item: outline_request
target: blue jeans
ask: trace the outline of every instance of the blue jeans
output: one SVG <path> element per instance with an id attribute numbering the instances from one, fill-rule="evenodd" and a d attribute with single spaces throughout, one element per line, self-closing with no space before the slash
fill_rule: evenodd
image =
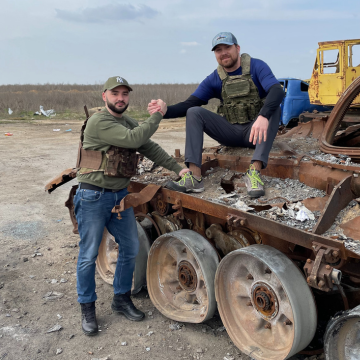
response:
<path id="1" fill-rule="evenodd" d="M 77 290 L 79 303 L 87 303 L 95 301 L 97 297 L 95 290 L 95 263 L 105 227 L 114 238 L 119 247 L 119 252 L 113 284 L 114 290 L 114 294 L 123 294 L 131 290 L 133 273 L 134 271 L 136 258 L 139 248 L 137 229 L 133 208 L 130 208 L 121 213 L 122 220 L 117 219 L 118 214 L 111 213 L 112 208 L 119 203 L 128 193 L 126 188 L 116 192 L 109 192 L 81 189 L 81 184 L 74 197 L 75 213 L 78 224 L 80 239 L 79 247 L 80 247 L 77 265 Z"/>

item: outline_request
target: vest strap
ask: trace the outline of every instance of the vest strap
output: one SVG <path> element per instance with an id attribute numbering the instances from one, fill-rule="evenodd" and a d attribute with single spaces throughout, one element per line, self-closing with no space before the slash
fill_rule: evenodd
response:
<path id="1" fill-rule="evenodd" d="M 219 76 L 221 81 L 225 80 L 228 76 L 227 72 L 225 71 L 221 65 L 218 65 L 217 70 Z"/>
<path id="2" fill-rule="evenodd" d="M 241 56 L 241 63 L 242 71 L 242 75 L 250 75 L 250 67 L 251 57 L 247 53 L 243 53 Z"/>

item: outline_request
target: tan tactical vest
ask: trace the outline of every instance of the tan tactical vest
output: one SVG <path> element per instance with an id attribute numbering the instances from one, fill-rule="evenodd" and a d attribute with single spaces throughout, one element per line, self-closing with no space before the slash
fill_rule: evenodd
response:
<path id="1" fill-rule="evenodd" d="M 251 77 L 250 72 L 250 63 L 251 59 L 250 55 L 243 53 L 241 57 L 242 75 L 229 76 L 222 66 L 218 66 L 217 71 L 222 82 L 222 101 L 217 110 L 217 113 L 224 117 L 231 123 L 239 123 L 241 124 L 249 122 L 253 120 L 258 116 L 259 112 L 263 105 L 263 102 L 260 98 L 258 90 Z"/>
<path id="2" fill-rule="evenodd" d="M 87 117 L 81 129 L 81 133 L 76 168 L 84 168 L 88 170 L 87 172 L 83 172 L 83 174 L 98 171 L 103 171 L 106 176 L 121 178 L 135 176 L 138 162 L 138 156 L 136 153 L 136 149 L 123 148 L 114 146 L 111 146 L 108 151 L 104 152 L 103 151 L 87 150 L 83 148 L 84 133 L 89 116 Z"/>

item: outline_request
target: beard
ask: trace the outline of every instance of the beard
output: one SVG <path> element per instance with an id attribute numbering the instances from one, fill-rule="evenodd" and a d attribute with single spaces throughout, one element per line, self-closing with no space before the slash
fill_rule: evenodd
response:
<path id="1" fill-rule="evenodd" d="M 230 55 L 230 58 L 226 58 L 223 60 L 226 60 L 227 60 L 226 65 L 222 62 L 224 61 L 222 60 L 220 60 L 220 64 L 226 69 L 229 68 L 233 68 L 236 64 L 239 58 L 239 56 L 235 57 L 237 58 L 232 58 Z"/>
<path id="2" fill-rule="evenodd" d="M 109 109 L 118 114 L 123 114 L 121 113 L 125 112 L 129 105 L 130 104 L 126 104 L 126 106 L 120 109 L 116 107 L 116 104 L 110 103 L 108 99 L 107 100 L 106 102 Z M 123 103 L 125 106 L 125 103 L 123 102 L 117 102 L 119 103 Z"/>

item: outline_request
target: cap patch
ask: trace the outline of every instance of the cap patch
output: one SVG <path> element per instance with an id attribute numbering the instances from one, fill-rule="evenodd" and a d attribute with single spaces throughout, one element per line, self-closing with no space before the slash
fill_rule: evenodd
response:
<path id="1" fill-rule="evenodd" d="M 224 39 L 227 37 L 224 36 L 220 36 L 215 39 L 218 40 Z"/>
<path id="2" fill-rule="evenodd" d="M 121 77 L 117 77 L 116 80 L 117 82 L 122 83 L 123 83 L 123 79 Z"/>

